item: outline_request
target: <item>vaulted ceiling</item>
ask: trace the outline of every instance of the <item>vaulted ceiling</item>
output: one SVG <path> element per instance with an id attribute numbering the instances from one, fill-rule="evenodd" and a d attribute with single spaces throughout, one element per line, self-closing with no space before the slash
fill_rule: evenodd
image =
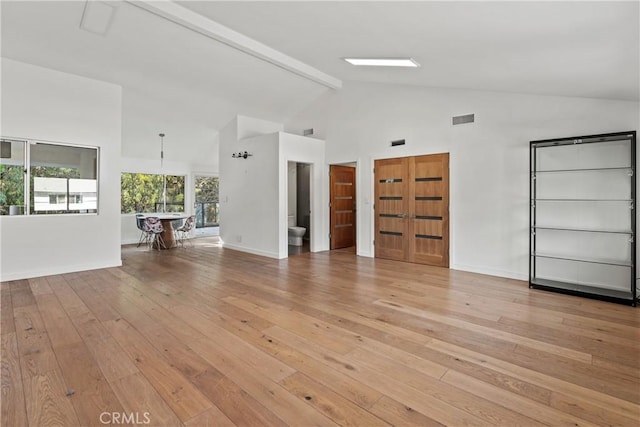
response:
<path id="1" fill-rule="evenodd" d="M 269 2 L 229 2 L 181 1 L 176 3 L 205 21 L 212 20 L 338 79 L 399 84 L 639 101 L 640 49 L 639 2 L 547 2 L 399 2 Z M 105 34 L 97 34 L 79 29 L 85 1 L 2 2 L 2 56 L 66 72 L 114 83 L 123 86 L 123 155 L 143 158 L 150 145 L 156 146 L 158 131 L 167 133 L 167 156 L 171 156 L 171 139 L 189 144 L 193 162 L 215 153 L 215 133 L 237 113 L 281 122 L 328 90 L 325 86 L 251 55 L 128 2 L 108 2 L 116 7 L 113 21 Z M 422 66 L 417 69 L 355 68 L 340 59 L 347 56 L 414 57 Z"/>

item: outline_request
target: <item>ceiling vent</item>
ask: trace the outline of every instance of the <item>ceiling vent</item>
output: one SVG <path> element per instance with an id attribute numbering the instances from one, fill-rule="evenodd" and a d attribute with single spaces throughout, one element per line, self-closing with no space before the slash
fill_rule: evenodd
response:
<path id="1" fill-rule="evenodd" d="M 114 4 L 101 1 L 86 1 L 80 23 L 80 29 L 104 36 L 111 25 L 113 19 L 116 6 Z"/>
<path id="2" fill-rule="evenodd" d="M 312 128 L 308 129 L 303 130 L 303 136 L 309 136 L 314 134 L 314 129 Z"/>
<path id="3" fill-rule="evenodd" d="M 468 115 L 454 116 L 452 119 L 452 123 L 453 125 L 457 125 L 469 123 L 474 123 L 474 114 L 466 114 Z"/>

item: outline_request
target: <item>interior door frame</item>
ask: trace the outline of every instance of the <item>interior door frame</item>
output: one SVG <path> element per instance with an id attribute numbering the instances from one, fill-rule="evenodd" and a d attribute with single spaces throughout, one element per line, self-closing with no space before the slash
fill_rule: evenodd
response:
<path id="1" fill-rule="evenodd" d="M 363 255 L 358 252 L 361 245 L 357 244 L 362 232 L 362 228 L 357 225 L 362 222 L 361 213 L 361 191 L 358 191 L 359 183 L 358 172 L 361 165 L 360 161 L 356 159 L 357 160 L 348 160 L 328 163 L 327 168 L 327 200 L 328 202 L 326 207 L 327 209 L 327 238 L 331 232 L 331 208 L 329 204 L 331 200 L 330 196 L 331 192 L 331 184 L 329 175 L 331 171 L 331 166 L 351 166 L 355 168 L 355 192 L 356 214 L 354 218 L 355 220 L 355 239 L 354 244 L 356 251 L 356 255 Z M 331 241 L 329 237 L 328 241 L 328 245 L 327 249 L 330 250 Z"/>
<path id="2" fill-rule="evenodd" d="M 310 252 L 317 252 L 316 244 L 314 236 L 314 225 L 315 211 L 318 205 L 314 202 L 317 189 L 314 182 L 315 176 L 315 171 L 318 166 L 317 162 L 306 160 L 297 160 L 294 158 L 284 159 L 284 172 L 281 178 L 285 184 L 283 185 L 284 197 L 280 197 L 285 206 L 280 206 L 281 219 L 280 217 L 281 224 L 283 224 L 280 237 L 279 250 L 281 255 L 281 259 L 289 257 L 288 250 L 288 187 L 287 183 L 288 163 L 297 163 L 306 164 L 310 166 L 310 179 L 309 186 L 310 208 L 310 225 L 311 229 L 309 235 L 309 246 Z"/>
<path id="3" fill-rule="evenodd" d="M 375 247 L 374 243 L 375 237 L 375 212 L 374 208 L 375 198 L 375 174 L 374 169 L 376 160 L 380 160 L 432 155 L 449 153 L 449 198 L 448 207 L 449 211 L 448 226 L 449 237 L 448 254 L 448 263 L 449 267 L 441 267 L 450 269 L 453 264 L 453 250 L 452 252 L 454 231 L 451 212 L 452 189 L 451 182 L 451 160 L 452 158 L 451 151 L 439 151 L 424 153 L 404 153 L 396 155 L 379 155 L 370 157 L 369 168 L 368 172 L 370 184 L 369 188 L 370 200 L 368 212 L 370 216 L 370 221 L 369 234 L 370 238 L 368 242 L 369 252 L 366 256 L 375 258 Z M 362 231 L 362 226 L 358 230 Z"/>

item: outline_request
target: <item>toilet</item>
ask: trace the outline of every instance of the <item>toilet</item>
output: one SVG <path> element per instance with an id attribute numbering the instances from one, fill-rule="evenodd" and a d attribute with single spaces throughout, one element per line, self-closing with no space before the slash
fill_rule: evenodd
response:
<path id="1" fill-rule="evenodd" d="M 303 237 L 306 232 L 306 227 L 301 227 L 295 226 L 296 223 L 294 215 L 288 215 L 288 245 L 297 246 L 302 246 L 303 242 Z"/>

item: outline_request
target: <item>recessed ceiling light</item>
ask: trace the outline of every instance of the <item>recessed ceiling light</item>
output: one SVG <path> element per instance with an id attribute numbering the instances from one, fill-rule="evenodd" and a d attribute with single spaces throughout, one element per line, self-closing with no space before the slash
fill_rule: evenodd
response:
<path id="1" fill-rule="evenodd" d="M 107 32 L 112 22 L 115 10 L 115 6 L 113 4 L 100 1 L 87 1 L 81 18 L 80 27 L 82 29 L 100 35 L 106 35 Z"/>
<path id="2" fill-rule="evenodd" d="M 344 60 L 353 65 L 358 66 L 376 66 L 399 67 L 418 67 L 421 65 L 411 58 L 343 58 Z"/>

